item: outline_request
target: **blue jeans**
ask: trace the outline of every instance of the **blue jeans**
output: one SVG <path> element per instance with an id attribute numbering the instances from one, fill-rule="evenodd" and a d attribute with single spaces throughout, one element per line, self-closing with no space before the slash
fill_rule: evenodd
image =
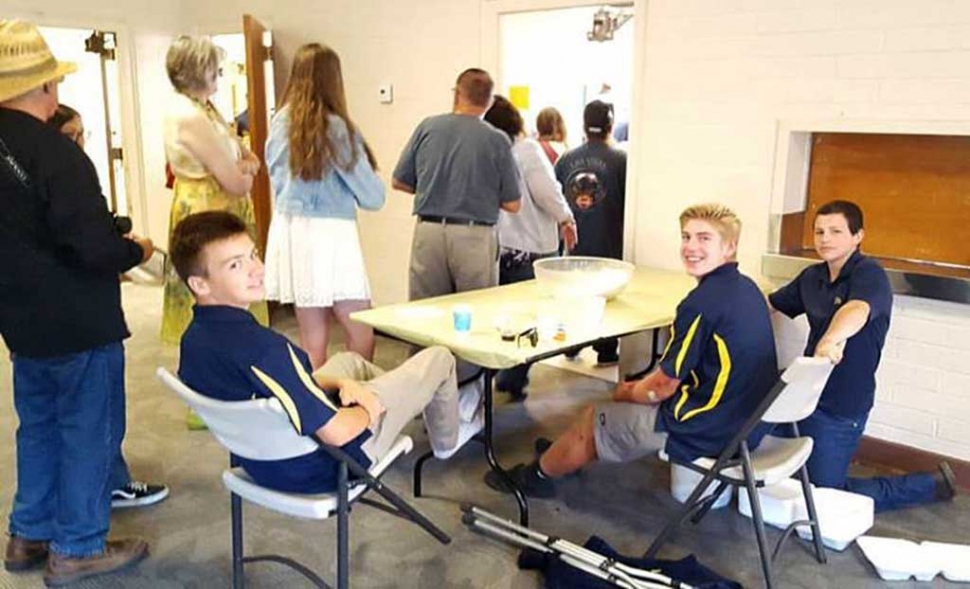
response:
<path id="1" fill-rule="evenodd" d="M 10 517 L 10 534 L 33 540 L 49 540 L 52 552 L 71 557 L 81 557 L 102 553 L 109 527 L 110 495 L 115 477 L 119 476 L 120 447 L 125 428 L 124 348 L 120 342 L 78 353 L 42 359 L 14 356 L 14 402 L 20 423 L 17 432 L 17 488 Z"/>
<path id="2" fill-rule="evenodd" d="M 848 469 L 866 425 L 868 412 L 855 420 L 834 415 L 819 408 L 810 416 L 798 424 L 800 434 L 814 439 L 814 448 L 807 464 L 810 480 L 816 486 L 840 489 L 874 498 L 876 512 L 929 503 L 936 500 L 936 482 L 933 474 L 921 473 L 898 476 L 867 478 L 848 477 Z"/>

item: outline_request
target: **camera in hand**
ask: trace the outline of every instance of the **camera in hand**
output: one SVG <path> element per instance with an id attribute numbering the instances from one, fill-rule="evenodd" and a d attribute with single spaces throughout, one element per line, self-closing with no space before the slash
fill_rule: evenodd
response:
<path id="1" fill-rule="evenodd" d="M 114 215 L 113 220 L 114 227 L 117 233 L 121 235 L 127 235 L 132 232 L 133 226 L 131 218 L 126 216 Z"/>

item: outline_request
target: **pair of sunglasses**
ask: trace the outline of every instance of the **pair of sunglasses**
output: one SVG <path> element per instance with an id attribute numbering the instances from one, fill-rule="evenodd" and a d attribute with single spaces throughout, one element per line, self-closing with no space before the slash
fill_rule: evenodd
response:
<path id="1" fill-rule="evenodd" d="M 518 334 L 515 338 L 517 347 L 522 347 L 523 339 L 534 348 L 538 346 L 539 336 L 538 331 L 536 327 L 532 327 Z"/>

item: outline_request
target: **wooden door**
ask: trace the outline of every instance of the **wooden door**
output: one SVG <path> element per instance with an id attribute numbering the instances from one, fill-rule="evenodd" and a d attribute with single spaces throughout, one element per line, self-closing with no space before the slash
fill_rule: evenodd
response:
<path id="1" fill-rule="evenodd" d="M 268 112 L 266 84 L 266 62 L 272 60 L 272 46 L 264 46 L 264 34 L 267 30 L 260 22 L 247 13 L 243 18 L 243 29 L 245 42 L 248 103 L 248 115 L 250 128 L 251 148 L 262 164 L 253 184 L 251 195 L 253 201 L 257 227 L 257 244 L 259 251 L 265 253 L 268 230 L 272 214 L 268 171 L 265 160 L 265 144 L 268 137 Z"/>

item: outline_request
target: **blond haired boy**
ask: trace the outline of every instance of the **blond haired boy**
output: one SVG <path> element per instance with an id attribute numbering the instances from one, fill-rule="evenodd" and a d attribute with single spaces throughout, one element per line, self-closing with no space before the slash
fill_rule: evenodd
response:
<path id="1" fill-rule="evenodd" d="M 519 464 L 509 472 L 512 478 L 528 496 L 549 498 L 555 494 L 554 480 L 573 472 L 594 461 L 625 462 L 635 460 L 663 448 L 673 457 L 686 462 L 705 456 L 717 456 L 776 382 L 777 370 L 774 342 L 767 305 L 756 284 L 737 270 L 736 256 L 741 224 L 734 212 L 720 204 L 705 204 L 688 207 L 680 216 L 681 236 L 680 257 L 686 272 L 698 280 L 697 286 L 680 302 L 660 366 L 642 379 L 618 384 L 610 401 L 592 404 L 584 409 L 572 426 L 530 465 Z M 508 490 L 495 473 L 488 473 L 485 481 L 496 490 Z M 747 442 L 754 448 L 766 431 L 758 427 Z"/>

